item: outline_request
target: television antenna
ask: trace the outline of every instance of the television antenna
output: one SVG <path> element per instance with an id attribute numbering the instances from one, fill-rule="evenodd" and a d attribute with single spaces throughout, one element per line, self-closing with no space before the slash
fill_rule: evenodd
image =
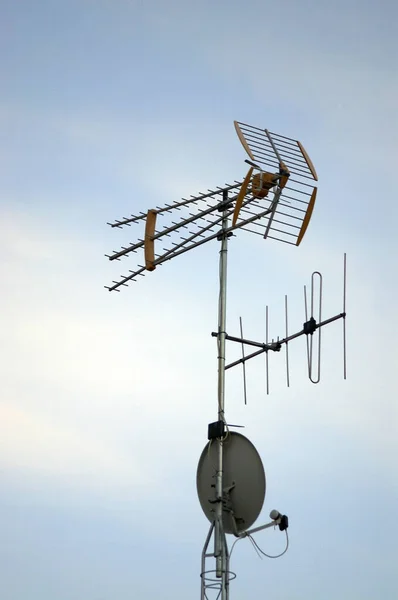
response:
<path id="1" fill-rule="evenodd" d="M 250 166 L 244 179 L 176 202 L 108 223 L 114 229 L 145 222 L 145 236 L 107 256 L 112 262 L 143 251 L 144 261 L 107 287 L 108 291 L 118 291 L 166 262 L 213 240 L 220 241 L 219 264 L 220 274 L 218 328 L 212 335 L 217 338 L 218 368 L 217 421 L 209 424 L 208 441 L 200 458 L 197 473 L 197 491 L 202 508 L 211 525 L 203 548 L 201 567 L 201 600 L 209 600 L 211 593 L 216 599 L 229 600 L 229 582 L 236 577 L 229 569 L 229 553 L 226 535 L 231 534 L 239 539 L 250 536 L 260 530 L 276 526 L 287 535 L 288 517 L 274 510 L 270 514 L 271 522 L 259 527 L 251 528 L 259 515 L 265 498 L 265 476 L 261 459 L 252 443 L 242 435 L 230 430 L 225 417 L 225 372 L 238 364 L 243 365 L 245 397 L 246 403 L 246 362 L 259 354 L 266 353 L 267 387 L 268 393 L 268 352 L 277 352 L 284 346 L 286 350 L 287 380 L 289 386 L 288 343 L 301 336 L 305 336 L 307 341 L 308 375 L 315 384 L 320 380 L 320 332 L 322 327 L 338 319 L 344 319 L 344 377 L 345 373 L 345 292 L 346 272 L 344 260 L 344 305 L 341 313 L 324 321 L 321 320 L 322 291 L 322 275 L 317 271 L 312 276 L 311 299 L 306 305 L 306 319 L 303 329 L 292 335 L 288 334 L 287 299 L 285 299 L 286 334 L 283 339 L 268 341 L 268 315 L 266 321 L 267 334 L 265 343 L 244 339 L 240 319 L 240 337 L 229 336 L 226 330 L 227 272 L 227 258 L 229 238 L 241 230 L 296 246 L 300 245 L 310 222 L 316 199 L 317 188 L 314 184 L 318 179 L 313 163 L 300 142 L 265 129 L 234 121 L 235 129 L 239 139 L 249 158 L 245 161 Z M 242 358 L 226 365 L 226 341 L 238 342 L 242 348 Z M 318 313 L 314 302 L 316 281 L 319 287 L 319 302 Z M 158 219 L 171 216 L 171 220 L 159 226 Z M 246 346 L 257 348 L 253 353 L 245 354 Z M 215 560 L 214 568 L 207 568 L 208 560 Z M 215 545 L 209 550 L 212 538 Z"/>

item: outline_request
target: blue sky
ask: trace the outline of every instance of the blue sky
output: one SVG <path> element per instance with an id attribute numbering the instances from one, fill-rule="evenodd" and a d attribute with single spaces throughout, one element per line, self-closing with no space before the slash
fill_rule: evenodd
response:
<path id="1" fill-rule="evenodd" d="M 391 2 L 256 2 L 138 2 L 122 0 L 16 2 L 1 2 L 1 163 L 0 193 L 2 295 L 0 433 L 0 526 L 1 530 L 0 595 L 5 600 L 36 600 L 191 599 L 199 597 L 200 554 L 208 526 L 195 494 L 196 465 L 206 440 L 207 424 L 216 418 L 216 348 L 210 334 L 216 326 L 218 244 L 213 243 L 169 263 L 119 294 L 109 294 L 103 287 L 136 263 L 107 263 L 104 254 L 143 234 L 139 227 L 126 232 L 109 230 L 105 222 L 240 178 L 245 173 L 244 154 L 233 128 L 234 118 L 302 140 L 320 174 L 317 204 L 307 235 L 298 249 L 242 234 L 230 242 L 228 331 L 238 334 L 238 316 L 243 315 L 246 337 L 263 338 L 265 304 L 270 304 L 271 336 L 283 332 L 283 298 L 289 293 L 291 330 L 303 323 L 302 288 L 316 268 L 324 273 L 325 317 L 341 310 L 342 256 L 348 252 L 348 381 L 342 381 L 340 324 L 333 325 L 324 333 L 323 377 L 316 387 L 305 378 L 305 343 L 291 347 L 291 388 L 285 389 L 283 356 L 271 357 L 271 396 L 265 396 L 263 360 L 248 365 L 248 407 L 243 406 L 241 373 L 227 373 L 227 420 L 241 423 L 263 458 L 268 486 L 261 523 L 273 507 L 289 514 L 291 547 L 280 561 L 260 561 L 244 540 L 234 550 L 232 568 L 239 576 L 231 586 L 231 600 L 243 600 L 250 594 L 277 599 L 396 599 L 397 527 L 393 516 L 397 503 L 398 412 L 396 398 L 397 207 L 393 193 L 398 150 L 397 6 Z M 257 542 L 269 553 L 283 550 L 283 537 L 273 532 L 258 535 Z"/>

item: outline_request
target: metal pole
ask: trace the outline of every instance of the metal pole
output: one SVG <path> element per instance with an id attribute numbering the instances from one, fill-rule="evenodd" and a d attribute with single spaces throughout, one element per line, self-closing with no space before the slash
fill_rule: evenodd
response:
<path id="1" fill-rule="evenodd" d="M 227 231 L 228 225 L 228 190 L 223 191 L 223 203 L 221 208 L 223 217 L 222 222 L 221 241 L 219 275 L 220 277 L 219 288 L 218 340 L 218 420 L 225 422 L 225 358 L 226 338 L 226 304 L 227 282 L 227 263 L 228 235 Z M 225 546 L 226 542 L 222 524 L 223 508 L 222 502 L 223 494 L 223 440 L 218 438 L 218 467 L 216 481 L 216 495 L 218 501 L 216 505 L 215 538 L 216 576 L 221 579 L 221 600 L 227 600 L 228 594 L 227 551 Z"/>

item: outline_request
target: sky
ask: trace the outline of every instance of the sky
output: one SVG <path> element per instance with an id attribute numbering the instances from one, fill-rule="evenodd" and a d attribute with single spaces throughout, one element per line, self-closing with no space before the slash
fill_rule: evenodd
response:
<path id="1" fill-rule="evenodd" d="M 392 600 L 397 598 L 397 523 L 398 411 L 396 399 L 398 210 L 393 193 L 398 151 L 397 4 L 385 1 L 238 1 L 30 0 L 0 2 L 1 18 L 0 176 L 1 268 L 0 525 L 0 596 L 5 600 L 155 600 L 188 600 L 200 597 L 200 556 L 209 526 L 196 497 L 196 467 L 207 438 L 207 424 L 217 418 L 216 344 L 210 334 L 217 326 L 218 247 L 216 241 L 167 263 L 117 295 L 103 287 L 135 266 L 134 259 L 110 263 L 104 255 L 143 235 L 142 227 L 114 231 L 105 223 L 243 177 L 245 155 L 233 129 L 234 118 L 302 141 L 320 176 L 314 216 L 299 249 L 241 233 L 229 242 L 227 332 L 237 335 L 241 315 L 246 337 L 262 341 L 265 334 L 265 305 L 269 304 L 271 337 L 284 333 L 284 294 L 289 294 L 289 328 L 300 331 L 304 320 L 303 289 L 316 269 L 324 276 L 324 317 L 341 313 L 343 253 L 347 252 L 347 381 L 343 380 L 341 322 L 323 330 L 322 381 L 314 386 L 306 376 L 305 341 L 290 346 L 291 386 L 286 388 L 283 353 L 270 357 L 271 395 L 266 395 L 263 357 L 247 365 L 248 404 L 244 407 L 241 371 L 227 372 L 226 420 L 240 424 L 261 455 L 267 478 L 267 495 L 257 524 L 265 523 L 272 508 L 289 515 L 290 550 L 281 559 L 260 561 L 246 539 L 236 544 L 230 567 L 238 574 L 230 589 L 230 600 L 243 600 L 251 596 L 295 600 Z M 255 538 L 266 553 L 283 551 L 284 534 L 267 530 Z M 227 356 L 233 358 L 237 349 L 227 346 Z"/>

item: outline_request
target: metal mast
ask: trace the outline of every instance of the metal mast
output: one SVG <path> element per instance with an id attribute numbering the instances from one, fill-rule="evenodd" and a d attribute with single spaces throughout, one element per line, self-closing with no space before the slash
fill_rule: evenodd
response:
<path id="1" fill-rule="evenodd" d="M 228 223 L 228 191 L 223 191 L 223 201 L 219 208 L 222 212 L 221 245 L 220 251 L 219 272 L 220 279 L 219 287 L 218 340 L 218 420 L 225 422 L 225 376 L 226 344 L 226 315 L 227 283 Z M 215 530 L 216 577 L 221 578 L 221 600 L 227 600 L 228 596 L 227 567 L 227 551 L 222 522 L 223 508 L 222 500 L 223 498 L 223 437 L 217 440 L 218 448 L 218 468 L 216 480 L 216 492 L 217 496 Z"/>
<path id="2" fill-rule="evenodd" d="M 206 591 L 212 590 L 216 592 L 216 598 L 222 600 L 229 600 L 229 580 L 231 576 L 229 569 L 229 557 L 227 541 L 223 525 L 224 496 L 223 473 L 224 436 L 220 435 L 215 441 L 217 445 L 217 462 L 215 476 L 215 499 L 211 501 L 215 504 L 214 518 L 206 539 L 202 554 L 201 583 L 201 600 L 206 600 L 208 597 Z M 227 273 L 228 237 L 232 234 L 229 230 L 229 220 L 231 204 L 235 199 L 228 200 L 228 190 L 224 189 L 222 193 L 222 200 L 217 209 L 222 213 L 221 228 L 218 239 L 221 243 L 219 255 L 219 290 L 217 339 L 218 361 L 218 419 L 217 423 L 221 425 L 220 434 L 224 431 L 226 425 L 225 412 L 225 378 L 226 344 L 227 335 L 226 330 Z M 206 559 L 215 558 L 215 569 L 206 569 Z M 214 552 L 207 552 L 212 535 L 214 539 Z"/>

